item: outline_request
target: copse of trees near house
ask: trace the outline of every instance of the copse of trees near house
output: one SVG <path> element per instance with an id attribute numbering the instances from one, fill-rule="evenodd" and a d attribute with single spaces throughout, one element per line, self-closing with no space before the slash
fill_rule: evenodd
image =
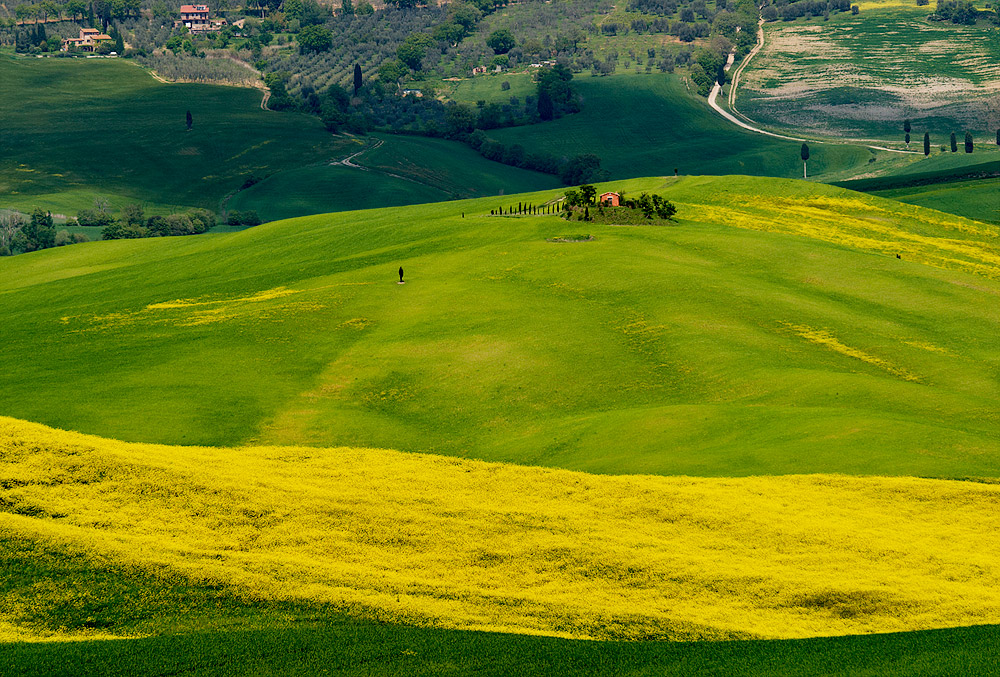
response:
<path id="1" fill-rule="evenodd" d="M 564 218 L 571 220 L 593 221 L 599 223 L 623 225 L 635 225 L 646 224 L 656 221 L 674 221 L 673 217 L 676 213 L 676 207 L 668 200 L 659 195 L 642 192 L 637 198 L 629 197 L 623 192 L 608 194 L 615 196 L 614 200 L 601 200 L 595 187 L 589 184 L 585 184 L 565 192 L 562 204 Z"/>

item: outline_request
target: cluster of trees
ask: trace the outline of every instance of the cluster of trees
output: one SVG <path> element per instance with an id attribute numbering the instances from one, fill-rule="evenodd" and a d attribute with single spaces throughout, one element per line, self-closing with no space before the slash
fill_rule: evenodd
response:
<path id="1" fill-rule="evenodd" d="M 106 201 L 97 199 L 94 208 L 79 211 L 76 220 L 79 225 L 101 227 L 102 239 L 132 239 L 152 237 L 189 235 L 204 233 L 216 225 L 215 213 L 204 209 L 193 209 L 186 212 L 163 216 L 157 215 L 146 217 L 143 207 L 137 204 L 129 204 L 122 207 L 117 218 L 111 215 Z"/>
<path id="2" fill-rule="evenodd" d="M 857 14 L 856 5 L 853 9 L 849 0 L 775 0 L 773 4 L 768 5 L 761 10 L 761 16 L 766 21 L 775 21 L 779 19 L 786 21 L 790 21 L 803 17 L 817 17 L 822 16 L 827 20 L 831 13 L 852 11 Z"/>
<path id="3" fill-rule="evenodd" d="M 994 7 L 992 11 L 988 9 L 982 11 L 977 9 L 972 1 L 965 0 L 938 0 L 935 12 L 927 17 L 931 20 L 949 21 L 955 24 L 966 25 L 975 25 L 980 17 L 988 18 L 994 23 L 1000 25 L 1000 9 Z"/>
<path id="4" fill-rule="evenodd" d="M 13 12 L 18 22 L 38 21 L 42 22 L 67 19 L 75 21 L 85 21 L 92 26 L 96 20 L 106 24 L 113 19 L 123 19 L 140 16 L 141 0 L 44 0 L 37 3 L 24 2 L 16 5 Z"/>
<path id="5" fill-rule="evenodd" d="M 581 207 L 585 210 L 581 216 L 583 220 L 591 220 L 590 207 L 596 207 L 597 214 L 602 216 L 609 212 L 613 213 L 617 220 L 622 215 L 614 212 L 625 210 L 638 212 L 644 219 L 649 220 L 655 218 L 665 220 L 671 220 L 676 213 L 676 208 L 671 202 L 656 194 L 641 193 L 638 198 L 626 197 L 625 192 L 619 195 L 620 207 L 614 208 L 597 201 L 597 190 L 593 185 L 585 184 L 576 189 L 567 191 L 564 196 L 563 207 L 570 214 L 578 212 Z"/>
<path id="6" fill-rule="evenodd" d="M 72 234 L 66 229 L 56 231 L 51 213 L 35 208 L 28 220 L 16 212 L 0 212 L 0 256 L 7 256 L 88 241 L 88 237 L 83 234 Z"/>
<path id="7" fill-rule="evenodd" d="M 261 219 L 255 210 L 246 210 L 244 211 L 230 210 L 226 216 L 226 224 L 232 226 L 256 226 L 262 223 Z"/>

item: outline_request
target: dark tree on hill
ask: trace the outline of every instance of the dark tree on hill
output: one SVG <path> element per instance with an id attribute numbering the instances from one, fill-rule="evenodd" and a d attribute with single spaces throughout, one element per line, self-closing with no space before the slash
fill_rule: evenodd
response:
<path id="1" fill-rule="evenodd" d="M 547 90 L 543 89 L 539 91 L 537 102 L 538 113 L 540 118 L 547 121 L 553 119 L 554 115 L 554 105 L 551 97 Z"/>
<path id="2" fill-rule="evenodd" d="M 923 143 L 925 156 L 929 156 L 930 152 L 930 140 L 929 133 L 925 132 Z"/>
<path id="3" fill-rule="evenodd" d="M 186 113 L 186 125 L 188 130 L 191 130 L 193 125 L 193 119 L 192 114 L 189 109 Z"/>
<path id="4" fill-rule="evenodd" d="M 996 138 L 996 142 L 999 147 L 1000 145 L 1000 129 L 997 129 Z"/>
<path id="5" fill-rule="evenodd" d="M 326 51 L 330 49 L 332 42 L 332 35 L 330 31 L 323 26 L 315 25 L 310 25 L 302 29 L 297 38 L 299 45 L 300 53 L 304 54 L 309 52 L 313 52 L 317 53 Z"/>
<path id="6" fill-rule="evenodd" d="M 904 137 L 905 142 L 907 149 L 908 149 L 911 138 L 909 133 L 906 133 Z"/>
<path id="7" fill-rule="evenodd" d="M 22 226 L 21 231 L 27 239 L 26 251 L 34 251 L 53 247 L 55 243 L 55 231 L 51 214 L 36 207 L 32 213 L 29 223 Z"/>
<path id="8" fill-rule="evenodd" d="M 803 143 L 800 150 L 800 156 L 803 162 L 803 174 L 804 178 L 807 178 L 807 162 L 810 156 L 808 144 Z"/>
<path id="9" fill-rule="evenodd" d="M 951 152 L 957 152 L 957 142 L 956 135 L 953 131 L 950 136 L 950 144 Z"/>
<path id="10" fill-rule="evenodd" d="M 905 119 L 903 124 L 905 136 L 905 141 L 908 149 L 910 139 L 909 135 L 911 131 L 911 123 L 909 119 Z"/>
<path id="11" fill-rule="evenodd" d="M 973 139 L 971 132 L 967 131 L 965 135 L 964 146 L 965 144 L 965 152 L 969 154 L 973 153 L 974 148 Z"/>
<path id="12" fill-rule="evenodd" d="M 509 29 L 500 29 L 492 32 L 487 40 L 487 45 L 493 50 L 495 54 L 504 54 L 511 50 L 515 45 L 515 38 Z"/>
<path id="13" fill-rule="evenodd" d="M 362 72 L 360 64 L 355 64 L 354 68 L 353 81 L 354 95 L 357 96 L 360 89 L 362 85 Z"/>

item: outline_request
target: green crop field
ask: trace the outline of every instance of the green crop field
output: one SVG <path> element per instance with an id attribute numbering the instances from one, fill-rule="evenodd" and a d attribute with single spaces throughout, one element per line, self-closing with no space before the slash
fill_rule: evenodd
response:
<path id="1" fill-rule="evenodd" d="M 923 206 L 988 222 L 1000 223 L 1000 178 L 959 181 L 942 184 L 893 189 L 873 192 L 873 194 L 911 204 Z"/>
<path id="2" fill-rule="evenodd" d="M 836 184 L 840 186 L 987 222 L 1000 222 L 1000 159 L 994 161 L 968 165 L 973 156 L 962 154 L 935 155 L 911 164 L 894 175 L 840 182 Z"/>
<path id="3" fill-rule="evenodd" d="M 319 213 L 414 204 L 489 195 L 501 195 L 555 187 L 560 182 L 553 176 L 525 170 L 486 160 L 470 148 L 454 142 L 430 138 L 373 134 L 366 146 L 358 145 L 357 149 L 370 148 L 352 160 L 363 169 L 328 163 L 278 172 L 264 181 L 238 193 L 229 201 L 229 208 L 238 210 L 255 209 L 266 221 Z"/>
<path id="4" fill-rule="evenodd" d="M 631 192 L 659 188 L 679 205 L 680 223 L 667 229 L 586 225 L 595 241 L 560 244 L 545 241 L 583 228 L 551 216 L 489 218 L 489 210 L 525 199 L 541 203 L 557 193 L 317 216 L 219 236 L 81 246 L 3 261 L 0 287 L 8 309 L 0 392 L 0 411 L 21 418 L 127 440 L 203 444 L 275 443 L 338 444 L 399 448 L 615 473 L 683 473 L 705 475 L 811 472 L 900 473 L 941 476 L 996 475 L 995 381 L 981 366 L 995 360 L 990 227 L 834 188 L 746 177 L 608 183 Z M 935 454 L 919 453 L 930 434 L 935 437 Z M 408 285 L 393 284 L 399 265 L 407 271 Z M 953 243 L 971 239 L 976 255 Z"/>
<path id="5" fill-rule="evenodd" d="M 570 157 L 583 153 L 595 153 L 613 178 L 649 175 L 672 175 L 675 167 L 683 174 L 745 174 L 794 178 L 802 176 L 802 165 L 799 159 L 799 143 L 772 138 L 740 129 L 713 112 L 705 101 L 688 93 L 678 76 L 658 74 L 624 74 L 604 78 L 580 76 L 573 81 L 584 100 L 583 112 L 553 121 L 530 126 L 491 131 L 488 135 L 505 143 L 521 143 L 528 151 L 539 150 L 559 156 Z M 838 145 L 813 145 L 809 175 L 824 181 L 845 178 L 866 168 L 872 153 L 861 147 Z"/>
<path id="6" fill-rule="evenodd" d="M 114 208 L 131 201 L 145 203 L 153 212 L 193 206 L 216 209 L 224 195 L 239 188 L 247 176 L 340 156 L 350 143 L 327 133 L 316 117 L 269 112 L 260 109 L 260 92 L 250 89 L 190 84 L 162 85 L 132 63 L 111 59 L 78 60 L 16 59 L 0 55 L 0 95 L 6 103 L 0 110 L 0 205 L 29 211 L 35 206 L 70 215 L 92 206 L 95 195 L 108 198 Z M 185 111 L 191 110 L 195 126 L 189 133 L 185 128 Z"/>
<path id="7" fill-rule="evenodd" d="M 958 133 L 960 141 L 967 129 L 979 138 L 992 139 L 1000 122 L 996 97 L 997 71 L 1000 55 L 995 26 L 984 18 L 975 27 L 926 20 L 932 8 L 894 2 L 890 3 L 861 3 L 860 14 L 834 13 L 827 22 L 819 19 L 765 24 L 765 47 L 743 74 L 737 100 L 739 110 L 763 125 L 788 132 L 853 139 L 878 139 L 898 145 L 904 141 L 903 121 L 909 117 L 913 125 L 912 138 L 919 147 L 924 131 L 930 132 L 935 144 L 944 143 L 951 131 Z"/>

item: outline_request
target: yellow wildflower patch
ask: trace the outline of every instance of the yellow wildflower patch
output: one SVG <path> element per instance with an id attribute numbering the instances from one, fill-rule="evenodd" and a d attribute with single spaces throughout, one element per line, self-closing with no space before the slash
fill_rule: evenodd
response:
<path id="1" fill-rule="evenodd" d="M 64 324 L 70 324 L 72 320 L 82 319 L 87 323 L 86 327 L 76 331 L 121 329 L 136 325 L 155 325 L 194 326 L 215 323 L 247 317 L 267 317 L 271 312 L 310 309 L 315 309 L 318 305 L 307 303 L 283 304 L 276 306 L 266 303 L 301 293 L 303 291 L 279 287 L 243 296 L 218 299 L 180 299 L 149 304 L 137 311 L 110 313 L 92 316 L 88 318 L 64 317 L 59 320 Z"/>
<path id="2" fill-rule="evenodd" d="M 904 259 L 942 268 L 961 270 L 993 278 L 1000 278 L 1000 250 L 997 246 L 1000 230 L 992 225 L 921 209 L 916 217 L 910 214 L 916 210 L 902 204 L 896 212 L 880 206 L 873 199 L 824 196 L 794 198 L 742 195 L 734 195 L 731 202 L 723 205 L 684 204 L 685 218 L 753 230 L 794 234 L 890 256 L 899 255 Z"/>
<path id="3" fill-rule="evenodd" d="M 913 478 L 826 476 L 719 478 L 607 476 L 372 449 L 281 447 L 215 448 L 128 444 L 0 417 L 0 529 L 19 536 L 89 550 L 125 563 L 184 574 L 195 581 L 236 586 L 261 599 L 312 599 L 389 620 L 446 627 L 592 638 L 661 638 L 796 637 L 894 631 L 1000 622 L 1000 485 Z"/>
<path id="4" fill-rule="evenodd" d="M 786 325 L 800 336 L 810 342 L 830 349 L 841 354 L 857 359 L 880 368 L 902 379 L 913 382 L 920 382 L 919 377 L 904 369 L 897 367 L 886 361 L 862 350 L 845 344 L 832 335 L 829 331 L 814 328 L 804 325 L 795 325 L 786 323 Z"/>

